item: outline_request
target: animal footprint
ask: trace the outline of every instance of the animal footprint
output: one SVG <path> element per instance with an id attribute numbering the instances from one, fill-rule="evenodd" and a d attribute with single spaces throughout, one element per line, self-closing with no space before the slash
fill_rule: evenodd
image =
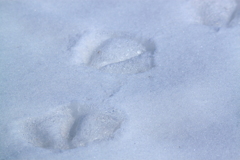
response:
<path id="1" fill-rule="evenodd" d="M 216 28 L 220 28 L 227 25 L 231 22 L 235 15 L 237 10 L 240 7 L 237 7 L 237 1 L 233 0 L 195 0 L 191 2 L 193 2 L 194 8 L 196 8 L 197 13 L 202 24 Z"/>
<path id="2" fill-rule="evenodd" d="M 72 145 L 75 149 L 75 147 L 84 146 L 95 141 L 100 141 L 109 139 L 114 137 L 114 134 L 116 130 L 120 128 L 121 124 L 121 122 L 117 118 L 110 115 L 100 114 L 92 114 L 90 115 L 85 115 L 84 117 L 80 117 L 76 122 L 76 125 L 73 126 L 73 135 L 72 133 L 73 138 L 71 142 Z"/>
<path id="3" fill-rule="evenodd" d="M 73 104 L 60 108 L 51 112 L 47 115 L 45 117 L 37 118 L 36 119 L 27 121 L 24 128 L 25 132 L 27 133 L 26 140 L 35 146 L 50 149 L 59 149 L 64 150 L 78 147 L 85 146 L 92 143 L 106 140 L 113 139 L 116 131 L 120 128 L 122 123 L 124 119 L 122 113 L 115 110 L 114 112 L 106 111 L 101 111 L 95 108 L 87 108 L 89 107 Z"/>
<path id="4" fill-rule="evenodd" d="M 82 37 L 73 49 L 74 56 L 72 61 L 76 64 L 84 64 L 91 67 L 95 68 L 99 70 L 111 73 L 130 74 L 144 72 L 150 69 L 154 66 L 154 59 L 153 55 L 155 51 L 155 46 L 154 42 L 149 40 L 145 40 L 128 35 L 124 34 L 111 34 L 91 33 L 87 33 Z"/>

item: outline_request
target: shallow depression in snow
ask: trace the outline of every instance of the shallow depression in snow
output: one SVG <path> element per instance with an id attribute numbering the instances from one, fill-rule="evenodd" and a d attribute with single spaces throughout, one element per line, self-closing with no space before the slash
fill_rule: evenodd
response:
<path id="1" fill-rule="evenodd" d="M 220 0 L 222 1 L 216 0 L 194 0 L 192 2 L 197 13 L 199 19 L 201 23 L 207 26 L 213 27 L 217 29 L 221 28 L 222 27 L 230 25 L 231 21 L 238 15 L 236 15 L 239 9 L 239 7 L 237 3 L 239 3 L 238 1 L 232 0 Z"/>
<path id="2" fill-rule="evenodd" d="M 114 109 L 103 111 L 98 110 L 93 107 L 88 107 L 76 104 L 70 104 L 69 106 L 61 107 L 54 110 L 50 112 L 46 115 L 42 117 L 36 118 L 31 119 L 24 122 L 24 131 L 26 136 L 26 140 L 35 146 L 50 149 L 57 149 L 64 150 L 73 148 L 82 147 L 95 142 L 101 142 L 101 141 L 113 139 L 116 131 L 120 128 L 122 123 L 124 119 L 122 113 Z"/>
<path id="3" fill-rule="evenodd" d="M 105 72 L 111 73 L 130 74 L 144 72 L 150 69 L 154 66 L 154 59 L 155 45 L 153 41 L 135 37 L 130 35 L 124 34 L 115 34 L 93 33 L 85 33 L 80 39 L 79 41 L 73 49 L 73 55 L 74 53 L 73 62 L 76 64 L 84 64 L 90 67 L 92 67 Z"/>

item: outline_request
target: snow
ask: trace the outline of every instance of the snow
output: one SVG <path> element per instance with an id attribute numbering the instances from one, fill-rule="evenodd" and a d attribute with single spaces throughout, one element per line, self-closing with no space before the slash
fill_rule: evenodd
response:
<path id="1" fill-rule="evenodd" d="M 152 68 L 154 64 L 153 63 L 153 56 L 155 49 L 155 44 L 149 40 L 143 40 L 135 38 L 132 36 L 124 34 L 124 33 L 116 35 L 117 34 L 92 33 L 90 34 L 83 34 L 81 39 L 72 50 L 74 54 L 73 58 L 73 64 L 79 65 L 84 64 L 98 69 L 104 71 L 112 73 L 119 73 L 123 74 L 132 73 L 138 73 L 143 72 Z"/>
<path id="2" fill-rule="evenodd" d="M 240 26 L 240 0 L 119 0 L 36 0 L 32 1 L 24 0 L 0 0 L 0 53 L 1 79 L 0 114 L 0 159 L 8 160 L 43 159 L 94 159 L 139 160 L 143 159 L 170 160 L 184 160 L 188 159 L 201 160 L 236 160 L 240 159 Z"/>

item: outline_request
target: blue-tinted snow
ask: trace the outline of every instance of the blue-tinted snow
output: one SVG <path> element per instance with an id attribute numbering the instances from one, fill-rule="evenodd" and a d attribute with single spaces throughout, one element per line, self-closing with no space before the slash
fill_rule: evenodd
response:
<path id="1" fill-rule="evenodd" d="M 24 0 L 2 1 L 0 3 L 0 52 L 1 80 L 0 159 L 130 159 L 164 159 L 182 160 L 191 159 L 200 160 L 204 159 L 215 160 L 240 160 L 240 21 L 239 0 L 150 0 L 123 0 L 119 1 L 111 0 L 36 0 L 32 1 Z"/>

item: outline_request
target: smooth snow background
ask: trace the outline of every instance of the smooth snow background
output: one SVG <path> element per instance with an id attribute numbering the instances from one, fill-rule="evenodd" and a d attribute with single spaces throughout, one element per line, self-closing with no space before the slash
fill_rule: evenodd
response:
<path id="1" fill-rule="evenodd" d="M 216 0 L 206 1 L 195 0 L 191 1 L 184 0 L 134 1 L 97 0 L 43 1 L 7 1 L 1 0 L 0 5 L 0 14 L 1 88 L 1 114 L 0 155 L 1 159 L 162 159 L 229 159 L 236 160 L 240 158 L 240 37 L 239 12 L 239 1 L 224 0 L 220 2 Z M 125 120 L 115 137 L 111 140 L 94 143 L 84 147 L 61 151 L 36 147 L 23 138 L 26 133 L 21 127 L 25 120 L 44 116 L 53 110 L 57 110 L 72 101 L 76 101 L 80 104 L 94 106 L 98 108 L 113 107 L 124 112 Z M 81 64 L 76 64 L 77 60 L 72 49 L 85 33 L 105 33 L 127 33 L 146 39 L 151 39 L 156 45 L 154 56 L 155 67 L 146 72 L 137 74 L 112 74 L 103 72 Z M 216 2 L 219 6 L 206 9 L 206 2 L 213 6 Z M 92 38 L 93 42 L 100 40 Z"/>

